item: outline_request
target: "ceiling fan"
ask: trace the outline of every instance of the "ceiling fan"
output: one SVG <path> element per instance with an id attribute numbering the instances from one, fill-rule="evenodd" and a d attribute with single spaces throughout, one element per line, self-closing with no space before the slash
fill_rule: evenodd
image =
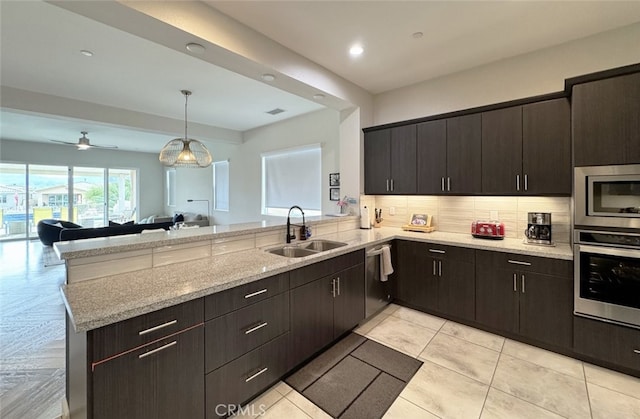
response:
<path id="1" fill-rule="evenodd" d="M 98 148 L 113 149 L 117 149 L 118 147 L 114 145 L 94 145 L 90 144 L 90 139 L 85 136 L 89 133 L 86 131 L 81 131 L 82 137 L 78 139 L 77 143 L 58 140 L 50 140 L 50 141 L 67 145 L 71 145 L 75 146 L 80 150 L 86 150 L 90 148 Z"/>

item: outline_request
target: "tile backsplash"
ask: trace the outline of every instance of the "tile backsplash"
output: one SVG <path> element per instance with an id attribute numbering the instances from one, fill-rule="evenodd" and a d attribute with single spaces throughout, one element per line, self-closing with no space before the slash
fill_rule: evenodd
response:
<path id="1" fill-rule="evenodd" d="M 494 218 L 504 223 L 506 237 L 513 238 L 524 238 L 524 231 L 527 226 L 527 212 L 552 212 L 553 241 L 564 243 L 570 243 L 571 207 L 571 197 L 501 197 L 479 196 L 382 196 L 362 195 L 360 199 L 360 205 L 366 205 L 371 209 L 372 217 L 374 208 L 382 209 L 383 225 L 398 227 L 408 223 L 409 219 L 413 213 L 425 213 L 433 215 L 433 225 L 440 231 L 470 234 L 471 223 L 476 220 L 490 220 Z M 395 211 L 395 215 L 390 215 L 392 206 Z"/>

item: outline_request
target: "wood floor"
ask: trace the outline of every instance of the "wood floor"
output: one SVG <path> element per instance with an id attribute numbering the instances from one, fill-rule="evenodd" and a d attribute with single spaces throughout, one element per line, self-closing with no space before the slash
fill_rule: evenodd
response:
<path id="1" fill-rule="evenodd" d="M 59 288 L 64 281 L 65 271 L 64 265 L 45 267 L 44 246 L 38 241 L 15 241 L 11 242 L 0 242 L 0 417 L 4 419 L 52 419 L 60 416 L 62 399 L 65 385 L 65 348 L 64 307 Z"/>

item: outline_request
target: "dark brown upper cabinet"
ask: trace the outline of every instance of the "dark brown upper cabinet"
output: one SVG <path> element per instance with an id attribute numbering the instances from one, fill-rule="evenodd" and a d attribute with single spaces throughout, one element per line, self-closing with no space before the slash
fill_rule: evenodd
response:
<path id="1" fill-rule="evenodd" d="M 364 144 L 365 190 L 365 194 L 416 194 L 416 124 L 409 125 L 365 133 Z"/>
<path id="2" fill-rule="evenodd" d="M 522 109 L 523 121 L 523 156 L 522 161 L 523 185 L 525 194 L 541 195 L 548 194 L 571 195 L 571 181 L 572 175 L 571 156 L 570 121 L 570 106 L 567 99 L 563 98 L 524 105 Z"/>
<path id="3" fill-rule="evenodd" d="M 479 113 L 463 116 L 421 123 L 417 127 L 417 194 L 473 194 L 481 192 L 481 118 Z"/>
<path id="4" fill-rule="evenodd" d="M 568 101 L 564 99 L 555 99 L 525 105 L 506 108 L 482 113 L 482 192 L 486 194 L 507 195 L 571 195 L 570 130 L 570 113 Z"/>
<path id="5" fill-rule="evenodd" d="M 574 166 L 612 165 L 619 164 L 640 164 L 640 72 L 626 75 L 594 81 L 573 86 L 572 95 L 572 114 L 574 157 Z"/>

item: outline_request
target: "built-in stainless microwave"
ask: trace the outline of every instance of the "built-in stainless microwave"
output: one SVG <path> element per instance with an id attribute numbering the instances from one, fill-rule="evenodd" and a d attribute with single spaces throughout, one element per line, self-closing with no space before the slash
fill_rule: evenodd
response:
<path id="1" fill-rule="evenodd" d="M 632 228 L 640 228 L 640 165 L 616 165 L 612 166 L 598 166 L 578 167 L 574 168 L 575 212 L 574 224 L 578 226 L 586 226 Z"/>

